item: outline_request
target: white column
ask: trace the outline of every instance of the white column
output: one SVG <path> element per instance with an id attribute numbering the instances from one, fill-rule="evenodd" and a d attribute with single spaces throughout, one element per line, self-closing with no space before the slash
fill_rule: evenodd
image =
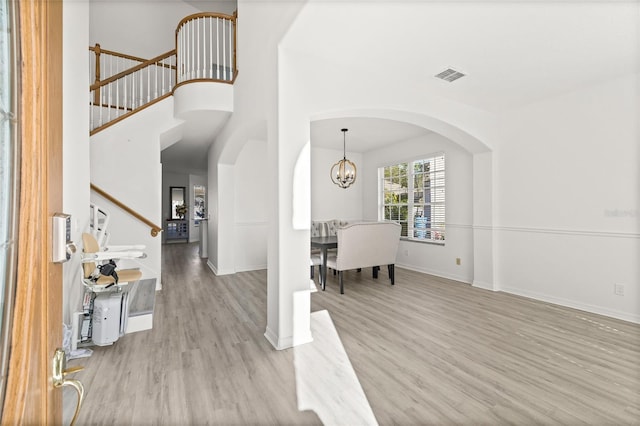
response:
<path id="1" fill-rule="evenodd" d="M 294 182 L 295 178 L 309 181 L 310 171 L 309 145 L 310 129 L 309 117 L 301 113 L 294 83 L 276 87 L 278 103 L 277 112 L 271 112 L 270 123 L 278 123 L 268 128 L 268 161 L 271 178 L 269 182 L 270 192 L 273 196 L 269 221 L 268 272 L 268 300 L 266 337 L 276 349 L 284 349 L 312 341 L 310 325 L 309 250 L 310 205 L 309 184 L 301 185 Z M 295 81 L 295 77 L 288 75 L 289 68 L 280 53 L 278 69 L 278 81 Z"/>

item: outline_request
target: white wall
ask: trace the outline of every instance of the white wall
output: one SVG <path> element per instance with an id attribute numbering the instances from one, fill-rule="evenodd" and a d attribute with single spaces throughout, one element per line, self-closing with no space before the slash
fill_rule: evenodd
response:
<path id="1" fill-rule="evenodd" d="M 72 215 L 72 240 L 78 244 L 78 250 L 82 251 L 81 234 L 88 231 L 89 223 L 89 175 L 89 112 L 86 102 L 87 88 L 90 80 L 85 68 L 89 31 L 88 23 L 89 3 L 65 0 L 63 7 L 63 169 L 63 211 Z M 82 309 L 82 300 L 84 289 L 82 282 L 80 255 L 76 254 L 72 259 L 63 265 L 63 321 L 67 324 L 71 324 L 71 313 Z"/>
<path id="2" fill-rule="evenodd" d="M 323 221 L 337 219 L 352 221 L 359 221 L 363 219 L 363 188 L 364 184 L 363 155 L 359 153 L 347 152 L 346 157 L 355 163 L 357 168 L 356 180 L 353 185 L 345 189 L 339 187 L 332 182 L 330 176 L 331 167 L 343 157 L 343 151 L 311 147 L 311 184 L 310 188 L 311 202 L 311 221 Z"/>
<path id="3" fill-rule="evenodd" d="M 499 164 L 496 192 L 501 195 L 497 198 L 498 282 L 502 290 L 625 319 L 640 322 L 640 272 L 638 268 L 640 245 L 638 213 L 640 209 L 638 158 L 640 154 L 638 119 L 640 115 L 640 75 L 632 75 L 534 104 L 503 115 L 499 147 L 496 151 L 496 160 Z M 613 295 L 616 283 L 625 285 L 625 296 Z"/>
<path id="4" fill-rule="evenodd" d="M 171 50 L 175 48 L 175 31 L 180 20 L 189 15 L 200 12 L 196 7 L 181 1 L 148 1 L 126 0 L 115 1 L 91 0 L 90 5 L 90 32 L 89 45 L 100 44 L 103 49 L 109 50 L 149 59 Z"/>
<path id="5" fill-rule="evenodd" d="M 265 189 L 265 178 L 269 172 L 265 160 L 267 153 L 267 141 L 249 140 L 244 146 L 237 158 L 234 169 L 235 195 L 234 199 L 235 205 L 235 226 L 234 251 L 235 255 L 234 262 L 236 272 L 249 270 L 266 269 L 267 263 L 268 206 L 270 202 L 268 193 Z"/>
<path id="6" fill-rule="evenodd" d="M 116 123 L 91 137 L 91 182 L 158 226 L 162 227 L 164 222 L 162 200 L 162 169 L 160 161 L 160 135 L 177 125 L 177 121 L 173 118 L 173 103 L 170 97 L 136 113 L 135 117 Z M 110 244 L 145 244 L 147 258 L 139 260 L 144 277 L 149 276 L 157 278 L 158 289 L 161 285 L 161 252 L 162 234 L 155 237 L 151 236 L 149 227 L 111 203 L 92 193 L 91 198 L 95 203 L 109 210 L 112 218 L 109 226 L 110 235 Z"/>
<path id="7" fill-rule="evenodd" d="M 389 80 L 366 70 L 366 64 L 347 65 L 335 64 L 307 53 L 281 46 L 279 59 L 280 91 L 278 101 L 279 126 L 290 134 L 298 123 L 312 117 L 330 118 L 359 113 L 363 117 L 381 117 L 410 122 L 434 130 L 473 153 L 473 176 L 479 179 L 473 182 L 473 251 L 461 246 L 460 253 L 448 253 L 442 264 L 450 264 L 452 257 L 462 257 L 461 279 L 487 288 L 504 290 L 633 321 L 640 321 L 640 297 L 638 293 L 638 154 L 638 124 L 640 98 L 638 75 L 632 75 L 500 114 L 479 110 L 426 93 L 422 86 L 400 79 Z M 302 13 L 313 15 L 315 8 L 322 8 L 324 17 L 332 7 L 339 13 L 337 4 L 310 4 Z M 302 26 L 296 26 L 287 33 L 287 39 L 296 40 L 306 29 Z M 613 283 L 625 283 L 626 296 L 613 296 Z M 298 147 L 295 138 L 282 140 L 294 152 Z M 304 247 L 291 244 L 290 258 Z M 281 163 L 278 170 L 285 176 L 290 165 Z M 473 257 L 473 276 L 464 270 Z M 332 31 L 344 31 L 346 37 L 349 29 L 332 27 Z M 623 217 L 612 215 L 616 211 L 629 212 Z M 474 139 L 482 142 L 474 147 L 467 143 Z"/>
<path id="8" fill-rule="evenodd" d="M 401 267 L 449 278 L 468 283 L 473 282 L 473 235 L 472 231 L 473 217 L 473 187 L 472 183 L 473 169 L 472 155 L 453 142 L 438 134 L 432 133 L 421 137 L 387 146 L 383 148 L 365 153 L 362 177 L 364 182 L 364 218 L 368 220 L 379 220 L 379 207 L 378 169 L 384 166 L 428 157 L 439 152 L 445 153 L 446 209 L 446 236 L 445 245 L 440 245 L 402 240 L 399 247 L 397 265 Z M 461 265 L 456 265 L 456 258 L 461 258 Z"/>

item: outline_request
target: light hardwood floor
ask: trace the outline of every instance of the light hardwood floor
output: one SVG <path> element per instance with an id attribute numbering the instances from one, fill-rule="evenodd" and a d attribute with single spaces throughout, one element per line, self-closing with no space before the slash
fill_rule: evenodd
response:
<path id="1" fill-rule="evenodd" d="M 336 277 L 329 275 L 326 292 L 312 293 L 312 311 L 327 310 L 378 424 L 564 424 L 621 425 L 640 424 L 640 326 L 633 324 L 506 294 L 476 289 L 465 284 L 396 268 L 396 286 L 390 286 L 384 267 L 378 280 L 372 280 L 370 270 L 345 273 L 345 294 L 340 296 Z M 194 244 L 163 245 L 163 290 L 157 294 L 153 330 L 126 335 L 111 347 L 96 348 L 92 358 L 71 361 L 71 365 L 86 365 L 86 370 L 74 375 L 86 385 L 87 395 L 78 424 L 317 424 L 324 418 L 312 411 L 298 411 L 302 382 L 296 383 L 296 365 L 299 369 L 302 352 L 274 350 L 263 336 L 266 324 L 266 270 L 215 277 L 200 257 Z M 318 365 L 332 361 L 318 355 Z M 347 406 L 353 401 L 341 396 L 339 400 Z M 358 424 L 346 419 L 335 424 Z"/>

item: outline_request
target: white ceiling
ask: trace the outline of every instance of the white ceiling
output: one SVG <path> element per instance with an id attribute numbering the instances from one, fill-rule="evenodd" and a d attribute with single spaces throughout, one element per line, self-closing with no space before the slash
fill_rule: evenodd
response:
<path id="1" fill-rule="evenodd" d="M 627 74 L 640 72 L 640 2 L 590 1 L 489 1 L 441 2 L 424 0 L 389 2 L 368 1 L 340 4 L 339 14 L 333 2 L 311 2 L 298 16 L 284 43 L 287 49 L 304 55 L 311 61 L 336 64 L 345 72 L 374 78 L 392 88 L 409 87 L 428 96 L 437 96 L 489 112 L 504 111 Z M 342 149 L 341 127 L 348 127 L 347 151 L 361 152 L 420 135 L 427 130 L 399 122 L 360 118 L 346 118 L 313 122 L 311 126 L 311 142 L 314 147 Z M 468 75 L 452 83 L 436 79 L 435 75 L 450 67 Z"/>
<path id="2" fill-rule="evenodd" d="M 414 90 L 456 101 L 486 111 L 498 112 L 568 92 L 605 80 L 640 71 L 640 5 L 638 1 L 473 1 L 375 1 L 342 2 L 338 8 L 333 1 L 310 2 L 298 15 L 284 42 L 286 48 L 323 61 L 338 64 L 341 70 L 358 70 L 361 74 L 400 87 L 410 84 Z M 448 67 L 452 67 L 468 75 L 452 83 L 442 81 L 432 77 Z"/>
<path id="3" fill-rule="evenodd" d="M 334 149 L 343 150 L 343 137 L 342 128 L 347 128 L 346 137 L 346 151 L 351 152 L 364 152 L 381 147 L 385 145 L 410 139 L 430 133 L 431 132 L 421 127 L 397 121 L 371 118 L 341 118 L 337 119 L 328 119 L 311 122 L 311 143 L 313 147 L 318 148 Z"/>
<path id="4" fill-rule="evenodd" d="M 192 171 L 199 170 L 203 171 L 208 169 L 208 149 L 215 137 L 230 117 L 230 113 L 221 111 L 193 111 L 184 114 L 179 118 L 185 121 L 181 124 L 181 140 L 165 149 L 161 153 L 161 159 L 164 170 L 179 171 Z"/>
<path id="5" fill-rule="evenodd" d="M 287 50 L 318 60 L 337 64 L 352 75 L 369 75 L 392 86 L 406 87 L 489 112 L 505 111 L 621 76 L 640 72 L 640 1 L 589 1 L 567 0 L 561 2 L 513 0 L 439 2 L 426 0 L 393 2 L 371 0 L 339 3 L 328 1 L 309 2 L 300 12 L 283 42 Z M 314 147 L 342 149 L 342 128 L 347 127 L 347 151 L 361 152 L 428 133 L 426 129 L 394 121 L 363 118 L 345 118 L 311 122 L 311 142 Z M 468 75 L 452 83 L 437 79 L 433 76 L 450 66 Z"/>

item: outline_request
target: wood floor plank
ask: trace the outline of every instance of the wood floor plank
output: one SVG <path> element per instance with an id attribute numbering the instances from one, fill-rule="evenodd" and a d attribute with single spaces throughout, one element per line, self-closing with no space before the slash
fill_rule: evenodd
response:
<path id="1" fill-rule="evenodd" d="M 396 267 L 396 285 L 391 287 L 384 267 L 375 281 L 370 270 L 345 272 L 345 295 L 339 295 L 338 279 L 329 273 L 326 291 L 311 294 L 312 311 L 327 311 L 378 423 L 383 424 L 537 424 L 640 425 L 640 325 L 634 324 L 503 293 L 477 289 L 460 283 Z M 86 386 L 87 398 L 77 424 L 321 424 L 317 413 L 298 409 L 294 350 L 276 351 L 263 336 L 266 325 L 266 270 L 215 277 L 197 253 L 196 244 L 163 245 L 163 290 L 157 293 L 153 329 L 126 335 L 110 347 L 96 348 L 92 358 L 71 361 L 71 365 L 86 365 L 86 369 L 76 375 Z M 327 351 L 318 351 L 318 363 L 328 363 Z"/>

